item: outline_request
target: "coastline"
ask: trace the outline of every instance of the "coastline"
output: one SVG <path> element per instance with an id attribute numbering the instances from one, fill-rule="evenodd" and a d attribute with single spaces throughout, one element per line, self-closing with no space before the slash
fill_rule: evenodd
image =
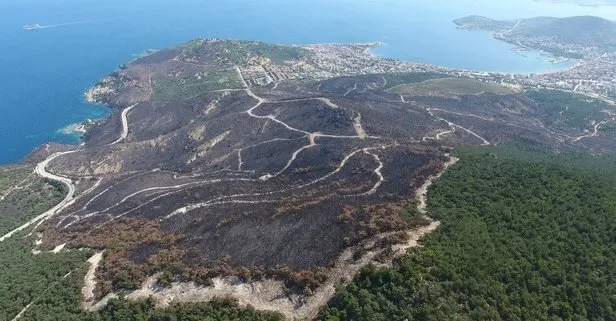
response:
<path id="1" fill-rule="evenodd" d="M 53 144 L 73 146 L 80 146 L 85 144 L 84 139 L 90 130 L 100 122 L 110 117 L 115 109 L 105 102 L 101 97 L 114 94 L 116 92 L 112 87 L 105 85 L 105 81 L 110 80 L 111 76 L 106 76 L 100 80 L 82 93 L 83 102 L 89 105 L 93 105 L 105 108 L 108 112 L 101 117 L 94 118 L 88 117 L 81 121 L 69 124 L 56 130 L 56 134 L 74 139 L 74 143 L 69 143 L 65 142 L 61 143 L 54 140 L 51 140 L 39 146 L 34 148 L 19 161 L 5 164 L 0 163 L 0 167 L 13 165 L 21 163 L 32 155 L 37 153 L 40 149 Z M 122 64 L 115 71 L 121 70 L 121 66 L 135 61 L 139 59 L 160 51 L 156 49 L 147 49 L 139 53 L 133 54 L 134 58 Z"/>
<path id="2" fill-rule="evenodd" d="M 81 122 L 73 123 L 66 126 L 58 130 L 58 133 L 69 136 L 77 136 L 81 141 L 81 139 L 96 122 L 96 120 L 88 118 Z"/>
<path id="3" fill-rule="evenodd" d="M 85 89 L 81 91 L 81 102 L 86 108 L 93 107 L 93 111 L 89 113 L 87 111 L 84 118 L 75 120 L 74 118 L 71 123 L 66 123 L 59 126 L 44 134 L 47 139 L 39 144 L 32 146 L 30 150 L 26 152 L 14 159 L 4 162 L 0 161 L 0 168 L 22 164 L 29 161 L 32 156 L 51 145 L 64 145 L 70 148 L 77 147 L 84 144 L 84 140 L 91 128 L 99 122 L 108 118 L 112 115 L 114 108 L 96 97 L 102 95 L 111 94 L 113 93 L 110 87 L 99 86 L 100 82 L 110 77 L 106 76 L 101 79 L 91 79 L 95 82 Z M 157 49 L 146 49 L 137 53 L 130 55 L 134 58 L 125 61 L 121 61 L 119 66 L 109 72 L 121 70 L 121 66 L 160 51 Z M 101 108 L 105 112 L 100 112 Z M 97 113 L 97 107 L 100 108 Z"/>
<path id="4" fill-rule="evenodd" d="M 86 104 L 101 106 L 112 112 L 115 109 L 105 102 L 105 101 L 102 97 L 115 94 L 115 89 L 105 84 L 112 79 L 109 75 L 101 79 L 97 80 L 97 82 L 86 90 L 82 95 Z M 80 145 L 84 144 L 83 139 L 92 127 L 96 126 L 97 122 L 104 120 L 111 116 L 111 112 L 100 118 L 87 118 L 80 122 L 70 124 L 58 130 L 59 133 L 69 136 L 78 136 L 78 141 L 75 145 Z M 141 58 L 143 58 L 153 54 L 160 50 L 148 48 L 138 53 L 132 54 L 134 58 L 120 64 L 118 68 L 111 72 L 116 72 L 120 70 L 125 66 Z"/>
<path id="5" fill-rule="evenodd" d="M 85 144 L 84 139 L 88 133 L 98 122 L 106 119 L 111 116 L 111 112 L 113 109 L 104 103 L 91 98 L 88 94 L 95 86 L 94 86 L 83 93 L 85 103 L 89 105 L 94 105 L 105 108 L 108 112 L 101 117 L 89 117 L 77 122 L 65 125 L 55 130 L 55 134 L 56 138 L 63 137 L 65 141 L 58 141 L 58 139 L 51 139 L 39 145 L 34 147 L 27 153 L 17 160 L 12 162 L 0 163 L 0 168 L 14 166 L 26 163 L 31 163 L 32 159 L 36 159 L 40 158 L 41 153 L 47 154 L 52 146 L 54 151 L 60 151 L 71 150 Z"/>
<path id="6" fill-rule="evenodd" d="M 562 72 L 567 71 L 577 66 L 582 62 L 575 59 L 557 56 L 550 52 L 541 49 L 537 49 L 528 47 L 516 42 L 510 41 L 508 39 L 502 38 L 496 33 L 491 33 L 492 37 L 496 40 L 509 44 L 514 46 L 511 51 L 526 58 L 529 57 L 520 53 L 525 52 L 536 53 L 545 58 L 553 65 L 563 64 L 564 63 L 569 65 L 563 68 L 558 68 L 558 70 L 551 70 L 543 72 L 536 72 L 532 74 L 546 74 L 558 72 Z"/>
<path id="7" fill-rule="evenodd" d="M 539 54 L 547 59 L 554 65 L 565 62 L 569 64 L 568 66 L 554 70 L 549 70 L 537 72 L 530 72 L 526 73 L 514 72 L 482 71 L 474 69 L 463 69 L 425 63 L 403 59 L 390 58 L 375 51 L 386 46 L 389 44 L 380 41 L 358 42 L 348 44 L 332 42 L 325 44 L 326 45 L 345 45 L 365 47 L 363 53 L 379 59 L 399 61 L 408 65 L 438 72 L 451 73 L 461 76 L 486 75 L 510 77 L 517 75 L 529 76 L 530 75 L 544 75 L 565 72 L 580 66 L 582 62 L 560 57 L 545 51 L 526 47 L 499 37 L 494 33 L 487 32 L 491 34 L 493 39 L 499 41 L 514 45 L 510 50 L 526 58 L 529 58 L 518 51 L 527 51 Z M 96 105 L 102 106 L 111 111 L 115 109 L 104 102 L 104 97 L 113 95 L 116 91 L 108 82 L 112 80 L 110 76 L 105 76 L 83 93 L 83 97 L 86 103 Z M 77 137 L 74 143 L 66 143 L 72 145 L 78 145 L 83 143 L 83 137 L 86 136 L 90 128 L 96 124 L 96 122 L 107 118 L 111 115 L 108 113 L 102 117 L 96 118 L 88 117 L 82 122 L 73 123 L 57 129 L 57 133 L 67 137 Z M 148 49 L 140 53 L 132 55 L 136 57 L 124 63 L 128 64 L 138 59 L 152 54 L 159 50 Z M 25 155 L 24 158 L 35 151 L 41 147 L 36 147 L 30 153 Z M 465 30 L 474 31 L 474 29 L 462 28 L 458 27 L 459 30 Z M 58 141 L 51 139 L 46 143 L 58 143 Z M 121 70 L 124 65 L 122 63 L 116 71 Z M 296 45 L 290 45 L 291 46 L 310 46 L 310 44 L 306 45 Z M 14 164 L 12 163 L 7 163 L 0 166 Z M 324 44 L 311 44 L 314 45 L 324 45 Z"/>
<path id="8" fill-rule="evenodd" d="M 151 4 L 164 15 L 137 15 L 130 19 L 119 19 L 110 23 L 87 24 L 27 33 L 20 27 L 25 23 L 45 22 L 44 16 L 38 21 L 19 21 L 19 11 L 9 14 L 14 8 L 7 11 L 7 28 L 2 62 L 8 75 L 14 74 L 14 79 L 6 79 L 8 85 L 15 84 L 20 87 L 6 92 L 2 108 L 15 110 L 14 116 L 7 116 L 1 127 L 18 126 L 19 132 L 7 133 L 5 142 L 20 147 L 4 151 L 3 163 L 15 162 L 33 148 L 49 140 L 60 141 L 65 139 L 53 137 L 57 129 L 80 120 L 75 118 L 76 114 L 86 114 L 78 103 L 81 91 L 119 65 L 139 56 L 147 48 L 166 48 L 197 36 L 244 39 L 262 39 L 272 43 L 292 44 L 336 42 L 343 43 L 368 40 L 378 40 L 388 43 L 388 50 L 397 57 L 472 70 L 529 71 L 538 70 L 536 62 L 520 63 L 521 57 L 511 58 L 519 63 L 509 70 L 507 59 L 501 59 L 504 49 L 492 51 L 496 64 L 471 62 L 491 59 L 457 58 L 449 60 L 446 56 L 465 55 L 470 51 L 455 53 L 457 45 L 449 45 L 455 26 L 450 23 L 452 19 L 472 14 L 497 15 L 504 19 L 518 18 L 520 11 L 493 10 L 496 6 L 491 4 L 480 10 L 470 1 L 468 6 L 453 3 L 442 8 L 438 15 L 432 17 L 434 4 L 424 1 L 418 4 L 399 6 L 382 6 L 377 2 L 364 4 L 338 20 L 328 17 L 339 6 L 327 2 L 302 8 L 306 11 L 298 15 L 296 2 L 281 6 L 274 3 L 244 3 L 242 7 L 251 18 L 262 18 L 262 14 L 276 16 L 269 27 L 261 26 L 247 27 L 245 19 L 236 15 L 223 16 L 217 12 L 228 13 L 226 9 L 237 7 L 232 3 L 212 4 L 213 10 L 199 11 L 193 3 L 172 6 L 178 10 L 164 11 L 168 4 Z M 75 6 L 58 5 L 68 14 L 77 17 L 91 9 L 94 15 L 111 15 L 116 11 L 107 6 L 80 3 Z M 425 51 L 441 55 L 442 59 L 423 60 L 407 53 Z M 34 114 L 51 106 L 54 110 L 53 121 L 50 116 L 39 117 Z M 134 3 L 128 3 L 125 10 L 139 13 L 144 8 Z M 160 23 L 162 18 L 175 20 L 172 24 Z M 547 15 L 545 11 L 530 11 L 539 15 Z M 61 83 L 66 76 L 71 78 L 70 83 Z M 53 72 L 45 73 L 46 68 L 53 68 Z M 158 35 L 151 35 L 150 30 L 156 30 Z M 395 18 L 404 13 L 406 19 Z M 18 108 L 28 103 L 29 108 Z M 593 16 L 603 13 L 597 10 Z M 487 41 L 477 47 L 482 48 Z M 318 9 L 321 4 L 324 11 Z M 73 112 L 69 109 L 81 109 Z"/>
<path id="9" fill-rule="evenodd" d="M 532 74 L 541 75 L 568 71 L 579 66 L 582 62 L 575 59 L 557 56 L 550 52 L 540 49 L 531 48 L 516 42 L 511 41 L 505 38 L 500 37 L 498 33 L 491 31 L 457 25 L 456 29 L 462 31 L 487 33 L 493 39 L 513 46 L 510 50 L 516 54 L 526 59 L 530 59 L 529 55 L 522 54 L 522 52 L 535 53 L 545 58 L 551 65 L 567 64 L 567 66 L 563 66 L 562 68 L 558 67 L 556 69 L 536 72 L 526 72 L 522 73 L 518 72 L 512 73 L 508 73 L 489 71 L 482 71 L 494 74 L 504 74 L 508 75 L 517 74 L 523 74 L 528 75 Z M 473 70 L 474 73 L 479 71 Z"/>

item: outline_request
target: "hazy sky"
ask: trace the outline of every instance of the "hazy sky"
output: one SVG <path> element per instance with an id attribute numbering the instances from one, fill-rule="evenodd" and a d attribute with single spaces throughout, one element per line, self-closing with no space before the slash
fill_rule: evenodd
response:
<path id="1" fill-rule="evenodd" d="M 426 3 L 432 3 L 436 11 L 457 12 L 463 15 L 476 14 L 498 19 L 504 19 L 527 18 L 539 16 L 553 16 L 560 17 L 580 15 L 591 15 L 603 17 L 607 19 L 616 20 L 616 6 L 611 6 L 607 5 L 601 6 L 585 6 L 574 3 L 566 2 L 557 2 L 549 0 L 410 0 L 380 0 L 386 5 L 413 6 L 418 6 L 425 7 Z M 607 0 L 587 0 L 594 2 Z M 616 0 L 608 0 L 612 3 L 616 4 Z M 448 6 L 444 11 L 441 6 Z M 569 0 L 573 2 L 581 0 Z M 375 3 L 377 0 L 370 1 Z"/>
<path id="2" fill-rule="evenodd" d="M 559 2 L 564 3 L 573 3 L 577 4 L 594 6 L 601 5 L 616 5 L 616 0 L 538 0 L 541 1 Z"/>

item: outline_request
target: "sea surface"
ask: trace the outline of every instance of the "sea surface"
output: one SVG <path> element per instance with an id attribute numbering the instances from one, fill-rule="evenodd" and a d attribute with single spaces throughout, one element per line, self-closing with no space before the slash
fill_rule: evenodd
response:
<path id="1" fill-rule="evenodd" d="M 210 37 L 259 40 L 283 44 L 338 43 L 381 41 L 387 45 L 374 51 L 382 56 L 472 70 L 531 73 L 565 68 L 568 64 L 552 64 L 546 57 L 530 52 L 524 57 L 511 51 L 512 46 L 494 39 L 488 33 L 457 30 L 451 20 L 465 15 L 478 14 L 501 19 L 512 19 L 543 15 L 564 16 L 588 14 L 616 19 L 615 7 L 590 7 L 529 0 L 371 0 L 175 0 L 104 0 L 94 1 L 72 0 L 1 0 L 0 5 L 0 164 L 17 162 L 35 148 L 49 141 L 79 144 L 79 135 L 70 131 L 82 120 L 104 117 L 110 112 L 107 108 L 85 103 L 83 93 L 99 79 L 147 49 L 159 49 L 176 45 L 197 37 Z M 35 31 L 22 31 L 22 25 L 37 23 L 46 27 Z"/>

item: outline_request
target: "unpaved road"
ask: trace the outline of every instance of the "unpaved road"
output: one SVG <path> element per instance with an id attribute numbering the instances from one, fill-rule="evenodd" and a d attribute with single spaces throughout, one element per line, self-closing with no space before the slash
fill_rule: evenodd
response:
<path id="1" fill-rule="evenodd" d="M 96 271 L 100 263 L 103 258 L 103 251 L 102 251 L 95 254 L 86 261 L 89 265 L 88 270 L 84 278 L 84 284 L 81 290 L 83 297 L 82 307 L 88 311 L 92 311 L 94 295 L 94 290 L 96 286 Z"/>
<path id="2" fill-rule="evenodd" d="M 342 283 L 346 283 L 353 279 L 362 268 L 373 261 L 375 257 L 385 250 L 373 250 L 376 242 L 394 233 L 383 233 L 365 241 L 362 245 L 345 250 L 338 259 L 325 283 L 310 296 L 298 295 L 287 296 L 283 282 L 274 280 L 266 280 L 248 283 L 244 283 L 232 278 L 214 278 L 212 286 L 206 287 L 199 286 L 194 283 L 186 283 L 174 282 L 169 288 L 162 288 L 156 287 L 157 275 L 151 276 L 143 283 L 141 288 L 126 295 L 129 300 L 140 300 L 151 298 L 155 301 L 158 307 L 165 307 L 172 303 L 206 302 L 218 297 L 232 297 L 238 300 L 241 306 L 252 306 L 258 310 L 279 312 L 289 321 L 308 320 L 315 318 L 320 310 L 335 294 L 336 287 Z M 112 293 L 97 302 L 92 302 L 96 268 L 102 257 L 102 251 L 88 260 L 91 264 L 85 279 L 85 284 L 82 290 L 84 297 L 84 306 L 90 310 L 96 310 L 104 307 L 108 300 L 118 295 Z M 419 246 L 419 240 L 439 227 L 440 223 L 433 220 L 429 225 L 408 232 L 409 240 L 405 243 L 393 247 L 395 255 L 404 255 L 408 249 Z M 437 174 L 428 178 L 424 184 L 417 190 L 415 195 L 418 200 L 417 208 L 423 215 L 427 214 L 427 191 L 431 184 L 437 179 L 449 168 L 457 162 L 459 158 L 451 157 L 443 166 L 443 170 Z M 350 158 L 358 153 L 363 152 L 378 158 L 375 154 L 369 152 L 375 148 L 367 148 L 350 153 L 337 168 L 338 172 Z M 368 249 L 361 259 L 353 261 L 353 254 L 361 248 Z M 383 163 L 375 170 L 375 174 L 379 175 Z M 189 209 L 183 208 L 181 213 Z"/>
<path id="3" fill-rule="evenodd" d="M 52 216 L 68 205 L 73 199 L 75 192 L 75 188 L 72 181 L 70 179 L 47 172 L 46 168 L 49 163 L 57 157 L 76 152 L 74 151 L 69 151 L 65 152 L 61 152 L 53 154 L 43 161 L 37 164 L 35 171 L 41 177 L 60 182 L 64 184 L 68 187 L 68 192 L 64 199 L 54 207 L 40 215 L 32 219 L 24 224 L 1 237 L 0 238 L 0 242 L 1 242 L 17 233 L 42 220 L 45 220 Z"/>

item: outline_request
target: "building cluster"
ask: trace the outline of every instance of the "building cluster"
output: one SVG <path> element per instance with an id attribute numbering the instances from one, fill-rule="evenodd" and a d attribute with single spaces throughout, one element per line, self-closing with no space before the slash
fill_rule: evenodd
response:
<path id="1" fill-rule="evenodd" d="M 250 86 L 262 86 L 274 82 L 293 79 L 324 79 L 341 76 L 404 72 L 438 72 L 460 77 L 468 77 L 484 81 L 522 87 L 556 89 L 573 91 L 591 95 L 612 96 L 616 95 L 616 53 L 610 54 L 600 54 L 592 53 L 586 58 L 574 61 L 575 65 L 562 71 L 531 74 L 517 74 L 465 71 L 380 57 L 372 53 L 371 49 L 381 45 L 377 43 L 343 45 L 339 44 L 327 44 L 309 45 L 302 47 L 313 53 L 300 61 L 293 61 L 282 64 L 275 64 L 267 60 L 241 67 L 242 75 Z"/>

